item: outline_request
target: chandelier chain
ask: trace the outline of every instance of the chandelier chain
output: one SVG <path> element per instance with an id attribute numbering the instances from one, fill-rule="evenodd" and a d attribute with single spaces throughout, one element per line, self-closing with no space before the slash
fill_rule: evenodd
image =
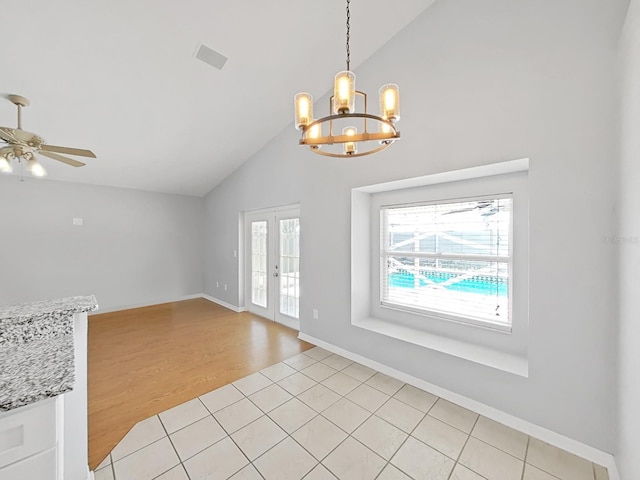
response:
<path id="1" fill-rule="evenodd" d="M 350 0 L 347 0 L 346 13 L 346 61 L 347 71 L 350 71 Z"/>

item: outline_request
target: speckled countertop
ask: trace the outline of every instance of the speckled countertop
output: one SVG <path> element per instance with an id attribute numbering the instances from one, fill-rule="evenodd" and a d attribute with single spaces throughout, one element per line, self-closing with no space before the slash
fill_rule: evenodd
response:
<path id="1" fill-rule="evenodd" d="M 94 296 L 81 296 L 9 306 L 0 306 L 0 411 L 6 411 L 70 391 L 73 387 L 75 378 L 74 369 L 73 314 L 79 312 L 88 312 L 97 310 L 98 306 Z"/>

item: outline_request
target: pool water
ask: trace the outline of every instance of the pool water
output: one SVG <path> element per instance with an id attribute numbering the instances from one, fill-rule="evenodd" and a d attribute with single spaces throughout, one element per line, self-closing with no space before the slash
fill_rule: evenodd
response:
<path id="1" fill-rule="evenodd" d="M 508 296 L 508 284 L 505 282 L 496 282 L 492 277 L 476 278 L 470 278 L 444 286 L 447 290 L 488 295 L 493 295 Z M 414 288 L 414 274 L 403 272 L 389 274 L 389 287 L 404 288 Z M 424 277 L 437 284 L 443 283 L 452 278 L 458 275 L 432 272 L 425 272 Z M 426 286 L 427 282 L 422 278 L 419 278 L 419 286 Z"/>

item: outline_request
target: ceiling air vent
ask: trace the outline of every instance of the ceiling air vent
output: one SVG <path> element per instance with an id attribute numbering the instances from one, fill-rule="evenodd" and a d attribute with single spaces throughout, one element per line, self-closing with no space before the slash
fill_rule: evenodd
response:
<path id="1" fill-rule="evenodd" d="M 220 70 L 222 69 L 228 59 L 228 58 L 212 49 L 204 45 L 201 45 L 198 50 L 196 54 L 196 58 L 202 61 L 207 64 L 212 66 Z"/>

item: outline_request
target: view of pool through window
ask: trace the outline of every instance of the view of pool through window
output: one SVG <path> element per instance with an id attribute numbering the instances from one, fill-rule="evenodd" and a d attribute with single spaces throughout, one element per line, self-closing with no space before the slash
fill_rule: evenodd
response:
<path id="1" fill-rule="evenodd" d="M 438 274 L 434 272 L 423 272 L 418 277 L 418 287 L 425 287 L 430 284 L 435 285 L 439 285 L 448 288 L 449 290 L 487 295 L 492 295 L 497 294 L 501 296 L 507 296 L 508 292 L 508 286 L 506 282 L 499 283 L 495 282 L 495 277 L 483 277 L 462 280 L 454 283 L 446 284 L 446 282 L 457 277 L 455 274 Z M 394 273 L 389 275 L 389 286 L 401 288 L 414 288 L 416 278 L 414 274 L 408 273 Z"/>
<path id="2" fill-rule="evenodd" d="M 382 207 L 381 212 L 381 305 L 404 308 L 431 313 L 449 315 L 500 324 L 510 324 L 511 211 L 513 199 L 507 195 L 495 196 L 419 205 Z"/>

